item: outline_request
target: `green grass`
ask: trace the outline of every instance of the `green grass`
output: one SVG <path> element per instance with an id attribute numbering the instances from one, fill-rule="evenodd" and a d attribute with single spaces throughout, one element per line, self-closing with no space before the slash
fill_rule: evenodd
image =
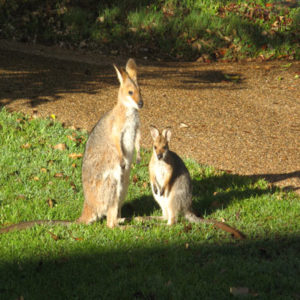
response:
<path id="1" fill-rule="evenodd" d="M 202 56 L 207 61 L 218 59 L 228 60 L 250 58 L 270 59 L 279 58 L 300 59 L 299 39 L 300 33 L 300 6 L 299 1 L 259 0 L 245 1 L 222 0 L 217 1 L 187 0 L 183 1 L 173 0 L 162 0 L 148 1 L 144 0 L 116 1 L 73 1 L 65 0 L 45 2 L 38 0 L 0 0 L 0 22 L 1 26 L 0 37 L 5 38 L 13 38 L 17 40 L 50 44 L 57 44 L 73 48 L 86 48 L 110 54 L 173 60 L 195 60 Z"/>
<path id="2" fill-rule="evenodd" d="M 153 221 L 144 223 L 128 222 L 125 226 L 111 230 L 105 227 L 105 220 L 90 225 L 52 226 L 36 226 L 27 230 L 0 235 L 0 299 L 92 299 L 229 299 L 233 297 L 230 293 L 230 287 L 246 287 L 250 290 L 243 298 L 274 299 L 299 299 L 300 251 L 300 199 L 295 195 L 269 186 L 267 182 L 246 177 L 224 173 L 207 166 L 201 166 L 190 159 L 185 159 L 193 180 L 194 192 L 194 208 L 198 215 L 227 222 L 245 233 L 248 238 L 243 241 L 234 240 L 230 235 L 211 226 L 202 224 L 190 225 L 183 220 L 173 227 Z M 3 226 L 26 220 L 43 219 L 61 219 L 74 220 L 80 215 L 83 199 L 81 180 L 81 158 L 73 159 L 68 154 L 83 153 L 87 136 L 85 132 L 67 129 L 50 118 L 45 120 L 35 119 L 16 113 L 11 114 L 2 108 L 0 115 L 0 225 Z M 144 215 L 159 215 L 160 211 L 152 198 L 148 182 L 147 166 L 151 154 L 149 150 L 143 150 L 141 166 L 133 166 L 129 192 L 122 211 L 123 216 Z M 65 151 L 52 148 L 59 144 L 66 144 Z"/>

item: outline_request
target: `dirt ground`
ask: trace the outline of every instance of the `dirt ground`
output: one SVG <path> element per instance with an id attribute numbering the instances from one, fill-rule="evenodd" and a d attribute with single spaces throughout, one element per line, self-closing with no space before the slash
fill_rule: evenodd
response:
<path id="1" fill-rule="evenodd" d="M 234 174 L 247 175 L 266 178 L 269 182 L 300 192 L 300 77 L 300 61 L 293 61 L 229 63 L 173 62 L 153 62 L 146 60 L 137 60 L 139 71 L 139 80 L 145 105 L 140 112 L 142 127 L 142 147 L 151 148 L 149 125 L 153 124 L 160 128 L 171 126 L 173 133 L 170 147 L 183 157 L 192 157 L 201 164 L 210 165 Z M 44 117 L 55 114 L 58 120 L 70 125 L 91 130 L 99 118 L 116 103 L 119 84 L 112 64 L 125 65 L 127 58 L 106 57 L 92 53 L 67 50 L 42 46 L 33 46 L 0 40 L 0 105 L 15 111 L 20 111 L 30 114 L 36 111 L 38 115 Z"/>

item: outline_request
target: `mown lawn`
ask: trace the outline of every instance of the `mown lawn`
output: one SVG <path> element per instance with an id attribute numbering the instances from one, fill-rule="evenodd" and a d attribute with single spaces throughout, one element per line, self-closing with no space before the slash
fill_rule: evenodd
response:
<path id="1" fill-rule="evenodd" d="M 233 239 L 230 235 L 209 225 L 199 224 L 191 225 L 182 220 L 176 226 L 168 227 L 163 223 L 128 221 L 124 226 L 111 230 L 106 228 L 104 220 L 91 225 L 51 226 L 36 226 L 27 230 L 0 235 L 0 299 L 229 299 L 235 295 L 243 295 L 245 299 L 298 299 L 300 295 L 300 212 L 300 200 L 298 196 L 271 187 L 263 180 L 256 180 L 241 176 L 224 173 L 207 166 L 201 166 L 189 158 L 186 163 L 191 173 L 194 187 L 194 207 L 197 214 L 227 222 L 247 234 L 247 239 L 242 241 Z M 81 158 L 88 133 L 65 128 L 51 118 L 42 120 L 16 113 L 11 114 L 2 108 L 0 115 L 0 227 L 26 220 L 43 219 L 59 219 L 74 220 L 80 215 L 83 199 L 81 180 Z M 150 150 L 142 150 L 142 164 L 133 167 L 129 192 L 122 211 L 123 216 L 130 217 L 136 215 L 158 215 L 160 212 L 151 195 L 148 179 L 147 165 L 150 157 Z"/>

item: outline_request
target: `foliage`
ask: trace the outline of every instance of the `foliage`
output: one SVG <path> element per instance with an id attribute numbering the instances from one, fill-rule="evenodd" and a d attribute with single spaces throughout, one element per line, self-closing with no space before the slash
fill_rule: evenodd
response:
<path id="1" fill-rule="evenodd" d="M 257 296 L 261 299 L 293 299 L 299 297 L 300 243 L 299 237 L 300 229 L 300 199 L 294 194 L 270 187 L 266 181 L 225 173 L 206 166 L 201 166 L 190 159 L 185 159 L 186 164 L 192 176 L 194 189 L 194 210 L 205 217 L 223 220 L 243 231 L 247 236 L 247 240 L 237 241 L 226 233 L 204 224 L 189 224 L 182 220 L 172 228 L 154 221 L 143 222 L 129 221 L 122 227 L 111 230 L 105 227 L 105 220 L 87 226 L 75 224 L 68 227 L 58 226 L 36 226 L 27 230 L 0 235 L 0 299 L 95 299 L 228 299 L 231 295 Z M 4 108 L 0 112 L 0 225 L 4 226 L 25 220 L 44 219 L 63 219 L 74 220 L 80 215 L 83 199 L 81 180 L 81 158 L 87 137 L 85 132 L 65 128 L 52 117 L 44 120 L 16 113 L 10 114 Z M 151 195 L 147 167 L 151 152 L 143 149 L 141 166 L 133 166 L 128 196 L 121 213 L 129 218 L 136 215 L 156 215 L 161 214 Z"/>
<path id="2" fill-rule="evenodd" d="M 127 1 L 78 1 L 61 0 L 43 2 L 38 0 L 0 0 L 0 22 L 1 26 L 0 37 L 5 38 L 12 38 L 23 41 L 56 44 L 66 47 L 87 48 L 111 54 L 123 54 L 141 57 L 153 57 L 159 59 L 179 59 L 192 60 L 200 58 L 205 61 L 217 59 L 232 59 L 251 58 L 270 59 L 283 57 L 293 59 L 299 59 L 299 31 L 300 9 L 299 4 L 296 0 L 292 0 L 284 4 L 279 1 L 272 0 L 268 1 L 258 0 L 254 1 L 213 1 L 191 0 L 180 1 L 174 0 L 139 1 L 135 0 Z"/>

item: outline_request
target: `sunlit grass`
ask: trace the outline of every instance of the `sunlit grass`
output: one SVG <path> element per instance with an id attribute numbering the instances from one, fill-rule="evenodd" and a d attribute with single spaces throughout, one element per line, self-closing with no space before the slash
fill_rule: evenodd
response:
<path id="1" fill-rule="evenodd" d="M 248 238 L 243 241 L 235 240 L 228 234 L 209 225 L 199 224 L 190 225 L 183 220 L 173 227 L 154 221 L 143 222 L 129 221 L 123 226 L 112 230 L 107 228 L 105 219 L 91 225 L 51 226 L 36 226 L 27 230 L 0 235 L 0 299 L 88 299 L 230 299 L 230 287 L 248 287 L 247 297 L 257 294 L 260 299 L 292 299 L 299 292 L 300 200 L 296 195 L 273 188 L 265 181 L 225 173 L 208 166 L 201 166 L 191 159 L 184 159 L 192 177 L 194 192 L 193 205 L 196 213 L 205 217 L 224 221 L 244 232 Z M 2 109 L 0 113 L 0 227 L 27 220 L 44 219 L 59 219 L 74 220 L 80 215 L 83 199 L 81 180 L 81 158 L 87 137 L 87 133 L 66 128 L 51 119 L 35 119 L 16 113 L 11 114 Z M 159 215 L 160 211 L 153 199 L 150 191 L 147 165 L 151 155 L 150 150 L 143 149 L 141 165 L 133 165 L 128 195 L 121 214 L 126 217 L 137 215 Z"/>

